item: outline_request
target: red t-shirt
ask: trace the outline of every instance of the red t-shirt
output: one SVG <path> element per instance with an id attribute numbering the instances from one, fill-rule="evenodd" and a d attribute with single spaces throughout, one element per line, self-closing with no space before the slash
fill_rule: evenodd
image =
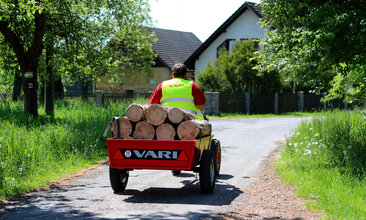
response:
<path id="1" fill-rule="evenodd" d="M 195 105 L 204 105 L 206 102 L 205 96 L 201 89 L 199 87 L 195 82 L 193 82 L 192 87 L 192 95 L 194 98 Z M 149 103 L 152 104 L 160 104 L 160 101 L 162 97 L 162 83 L 160 83 L 156 89 L 154 91 L 149 100 Z"/>

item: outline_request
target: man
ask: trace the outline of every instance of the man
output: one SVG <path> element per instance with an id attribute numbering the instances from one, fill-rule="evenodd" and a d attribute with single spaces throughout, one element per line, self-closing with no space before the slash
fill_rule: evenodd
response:
<path id="1" fill-rule="evenodd" d="M 172 71 L 173 75 L 173 79 L 164 81 L 157 87 L 151 96 L 149 100 L 150 104 L 158 104 L 180 108 L 194 115 L 196 119 L 205 119 L 201 111 L 205 108 L 206 100 L 204 94 L 197 84 L 195 82 L 187 80 L 185 78 L 188 71 L 186 66 L 183 64 L 174 64 Z"/>

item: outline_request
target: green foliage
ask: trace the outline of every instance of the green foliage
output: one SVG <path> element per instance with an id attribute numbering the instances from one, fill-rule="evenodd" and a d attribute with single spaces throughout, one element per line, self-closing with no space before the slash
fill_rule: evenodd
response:
<path id="1" fill-rule="evenodd" d="M 275 166 L 285 182 L 296 185 L 296 192 L 301 196 L 312 200 L 308 205 L 319 210 L 324 210 L 328 219 L 362 219 L 366 214 L 366 205 L 364 200 L 366 189 L 366 122 L 364 116 L 358 112 L 335 111 L 329 112 L 323 117 L 315 118 L 312 121 L 304 122 L 300 125 L 293 137 L 288 140 L 280 159 Z"/>
<path id="2" fill-rule="evenodd" d="M 236 93 L 249 92 L 252 94 L 265 94 L 280 90 L 280 78 L 276 71 L 267 71 L 260 73 L 253 68 L 256 64 L 254 57 L 254 42 L 251 40 L 247 40 L 243 41 L 238 41 L 234 44 L 230 53 L 226 50 L 221 50 L 219 53 L 219 57 L 215 60 L 213 65 L 209 62 L 205 70 L 198 75 L 197 81 L 201 88 L 207 91 L 218 91 L 224 93 Z"/>
<path id="3" fill-rule="evenodd" d="M 366 13 L 366 3 L 360 0 L 342 1 L 320 1 L 314 0 L 310 1 L 272 0 L 262 0 L 261 5 L 266 16 L 262 21 L 264 26 L 268 28 L 266 37 L 262 43 L 263 49 L 259 53 L 259 64 L 256 69 L 263 70 L 279 70 L 281 74 L 285 74 L 294 86 L 309 87 L 319 92 L 330 91 L 329 98 L 335 97 L 339 94 L 346 94 L 355 102 L 364 102 L 366 94 L 365 83 L 366 73 L 365 69 L 366 57 Z M 348 86 L 336 86 L 340 83 Z"/>
<path id="4" fill-rule="evenodd" d="M 78 170 L 89 166 L 97 162 L 106 157 L 105 139 L 102 136 L 106 127 L 113 116 L 119 116 L 128 106 L 130 102 L 116 103 L 112 103 L 108 108 L 102 107 L 97 107 L 92 103 L 85 103 L 80 100 L 70 99 L 63 101 L 56 101 L 55 106 L 55 117 L 51 117 L 41 114 L 38 119 L 26 116 L 22 109 L 22 104 L 18 102 L 0 102 L 0 198 L 2 198 L 21 193 L 42 186 L 49 184 L 51 180 L 63 177 Z M 146 102 L 146 100 L 134 100 L 140 102 Z"/>
<path id="5" fill-rule="evenodd" d="M 62 75 L 64 80 L 70 83 L 77 81 L 84 85 L 94 82 L 101 76 L 109 74 L 114 76 L 122 72 L 126 72 L 131 69 L 150 68 L 155 57 L 151 43 L 155 37 L 147 32 L 145 27 L 150 26 L 149 7 L 147 0 L 124 0 L 120 1 L 108 0 L 88 0 L 76 1 L 72 0 L 42 1 L 22 1 L 12 0 L 10 1 L 0 1 L 0 33 L 13 33 L 12 39 L 15 43 L 9 44 L 11 40 L 4 38 L 0 35 L 0 54 L 8 53 L 15 57 L 13 51 L 26 52 L 35 40 L 43 41 L 43 51 L 51 49 L 51 64 L 56 75 Z M 40 39 L 35 25 L 38 14 L 46 15 L 46 33 L 44 38 Z M 43 62 L 39 69 L 42 75 L 42 80 L 47 79 L 48 75 L 45 71 L 44 57 L 35 57 L 35 66 Z M 112 38 L 113 46 L 107 47 Z M 14 49 L 14 44 L 20 47 Z"/>

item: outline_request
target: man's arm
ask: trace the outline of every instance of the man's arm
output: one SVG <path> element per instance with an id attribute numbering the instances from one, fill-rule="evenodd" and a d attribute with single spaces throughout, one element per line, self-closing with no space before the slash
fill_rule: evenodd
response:
<path id="1" fill-rule="evenodd" d="M 160 101 L 162 97 L 162 83 L 160 83 L 156 88 L 153 93 L 150 97 L 149 102 L 151 104 L 160 104 Z"/>
<path id="2" fill-rule="evenodd" d="M 199 109 L 203 110 L 205 108 L 205 104 L 203 105 L 196 105 Z"/>
<path id="3" fill-rule="evenodd" d="M 198 108 L 202 110 L 205 106 L 206 104 L 206 100 L 205 96 L 203 92 L 195 82 L 193 82 L 192 89 L 192 95 L 194 98 L 195 104 Z"/>

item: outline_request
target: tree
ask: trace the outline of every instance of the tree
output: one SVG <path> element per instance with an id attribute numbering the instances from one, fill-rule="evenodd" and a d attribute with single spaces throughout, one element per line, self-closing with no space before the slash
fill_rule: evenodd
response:
<path id="1" fill-rule="evenodd" d="M 10 1 L 0 1 L 0 31 L 4 39 L 0 39 L 0 44 L 9 44 L 16 55 L 18 64 L 22 73 L 25 109 L 26 113 L 36 116 L 38 115 L 37 103 L 38 74 L 37 69 L 40 56 L 46 44 L 48 50 L 53 50 L 55 55 L 59 51 L 63 52 L 55 56 L 65 61 L 64 64 L 72 64 L 71 66 L 67 66 L 63 69 L 75 71 L 78 76 L 86 73 L 91 74 L 96 73 L 92 71 L 102 67 L 108 66 L 108 59 L 111 59 L 110 54 L 103 50 L 109 40 L 121 30 L 128 29 L 130 34 L 136 34 L 149 22 L 149 18 L 147 14 L 149 8 L 145 0 L 123 0 L 119 1 L 109 0 L 83 0 L 79 1 L 69 0 L 59 0 L 53 1 L 47 0 L 21 1 L 14 0 Z M 44 39 L 46 32 L 48 37 Z"/>
<path id="2" fill-rule="evenodd" d="M 366 74 L 365 70 L 366 56 L 366 2 L 361 0 L 339 0 L 335 1 L 327 0 L 296 1 L 286 0 L 263 0 L 261 4 L 265 16 L 262 21 L 264 26 L 268 29 L 266 38 L 262 41 L 263 49 L 259 53 L 259 70 L 278 70 L 282 73 L 288 75 L 290 81 L 302 86 L 308 86 L 319 92 L 330 91 L 329 97 L 334 98 L 347 93 L 350 99 L 357 101 L 365 100 Z"/>
<path id="3" fill-rule="evenodd" d="M 260 73 L 254 69 L 256 62 L 253 58 L 256 50 L 254 47 L 254 42 L 251 40 L 243 40 L 235 42 L 230 53 L 224 49 L 220 51 L 217 59 L 215 60 L 213 65 L 209 62 L 207 65 L 205 70 L 198 75 L 198 83 L 205 91 L 218 91 L 224 93 L 238 93 L 249 92 L 253 94 L 267 94 L 281 90 L 281 85 L 279 76 L 276 71 L 269 71 Z"/>

